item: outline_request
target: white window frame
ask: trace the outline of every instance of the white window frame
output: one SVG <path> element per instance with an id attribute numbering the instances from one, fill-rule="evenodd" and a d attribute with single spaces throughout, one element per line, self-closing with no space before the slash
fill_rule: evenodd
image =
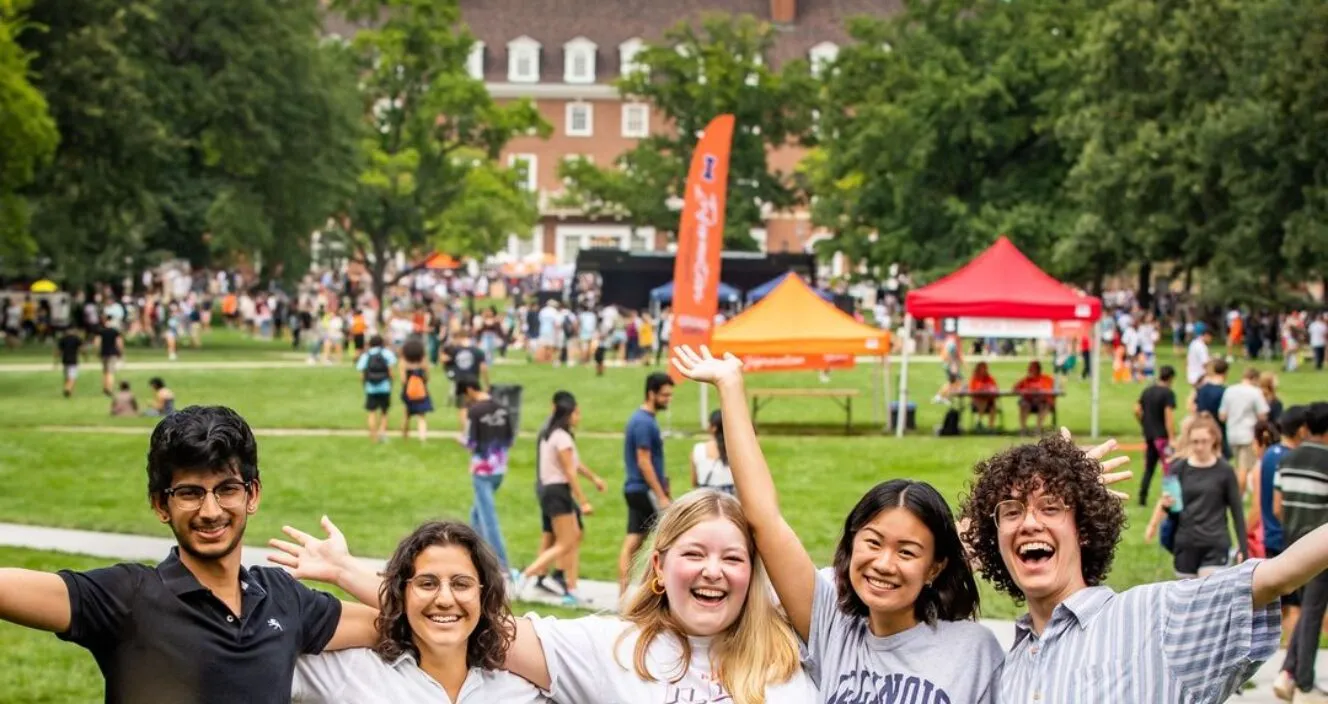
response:
<path id="1" fill-rule="evenodd" d="M 650 115 L 649 104 L 636 102 L 634 103 L 624 103 L 622 109 L 622 128 L 621 133 L 624 138 L 643 138 L 649 136 L 650 126 L 649 121 Z M 639 111 L 641 118 L 640 129 L 632 129 L 630 116 L 634 110 Z"/>
<path id="2" fill-rule="evenodd" d="M 641 39 L 634 37 L 625 41 L 619 45 L 620 71 L 620 75 L 627 76 L 646 69 L 637 62 L 636 58 L 645 47 Z"/>
<path id="3" fill-rule="evenodd" d="M 809 51 L 809 59 L 812 75 L 817 77 L 821 77 L 829 65 L 833 63 L 838 58 L 839 48 L 835 43 L 828 41 L 824 41 L 812 47 Z"/>
<path id="4" fill-rule="evenodd" d="M 479 80 L 483 80 L 484 76 L 484 61 L 485 43 L 482 41 L 475 41 L 472 46 L 468 55 L 466 64 L 467 72 L 472 79 Z"/>
<path id="5" fill-rule="evenodd" d="M 527 36 L 522 36 L 508 42 L 508 81 L 512 83 L 538 83 L 540 76 L 540 43 Z M 520 70 L 524 58 L 529 63 L 530 71 L 524 72 Z"/>
<path id="6" fill-rule="evenodd" d="M 571 84 L 593 84 L 596 80 L 596 60 L 597 44 L 584 37 L 577 37 L 564 44 L 564 82 Z M 576 69 L 578 59 L 584 60 L 585 72 L 579 74 Z"/>
<path id="7" fill-rule="evenodd" d="M 515 168 L 518 162 L 522 161 L 526 162 L 526 178 L 525 189 L 527 192 L 534 193 L 538 192 L 539 181 L 538 176 L 538 158 L 536 154 L 530 153 L 514 153 L 509 155 L 508 160 L 508 164 L 509 168 Z"/>
<path id="8" fill-rule="evenodd" d="M 572 137 L 592 137 L 594 133 L 594 105 L 584 101 L 567 102 L 565 114 L 565 135 Z M 586 123 L 584 129 L 575 129 L 574 124 L 574 112 L 582 107 L 585 111 Z"/>

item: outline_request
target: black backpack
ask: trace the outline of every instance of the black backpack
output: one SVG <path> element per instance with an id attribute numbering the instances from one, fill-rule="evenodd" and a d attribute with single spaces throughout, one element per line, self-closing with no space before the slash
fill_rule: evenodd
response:
<path id="1" fill-rule="evenodd" d="M 381 350 L 368 353 L 368 358 L 363 376 L 365 383 L 381 383 L 390 380 L 391 376 L 389 366 Z"/>
<path id="2" fill-rule="evenodd" d="M 946 411 L 943 422 L 936 432 L 941 436 L 957 436 L 961 434 L 960 423 L 960 412 L 953 408 Z"/>

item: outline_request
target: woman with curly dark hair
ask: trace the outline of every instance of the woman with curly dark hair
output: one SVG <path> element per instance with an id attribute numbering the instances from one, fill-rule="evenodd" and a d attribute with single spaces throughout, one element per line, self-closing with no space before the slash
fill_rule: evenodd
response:
<path id="1" fill-rule="evenodd" d="M 1015 646 L 1006 654 L 999 684 L 999 701 L 1142 702 L 1223 702 L 1277 649 L 1280 635 L 1279 597 L 1298 588 L 1328 566 L 1328 525 L 1274 559 L 1254 560 L 1200 579 L 1142 585 L 1119 594 L 1104 585 L 1126 519 L 1117 497 L 1104 485 L 1129 477 L 1129 472 L 1111 473 L 1125 458 L 1098 463 L 1114 446 L 1112 440 L 1086 453 L 1073 445 L 1067 435 L 1013 448 L 979 463 L 964 507 L 965 537 L 992 586 L 1028 605 L 1028 613 L 1017 621 Z"/>
<path id="2" fill-rule="evenodd" d="M 445 701 L 453 704 L 498 702 L 531 704 L 549 702 L 534 685 L 501 669 L 514 636 L 514 622 L 506 604 L 505 575 L 496 558 L 475 531 L 463 523 L 446 521 L 425 523 L 400 543 L 383 573 L 379 594 L 378 641 L 373 649 L 354 649 L 300 658 L 297 663 L 292 693 L 292 702 L 339 704 L 353 702 L 392 704 L 419 701 Z"/>

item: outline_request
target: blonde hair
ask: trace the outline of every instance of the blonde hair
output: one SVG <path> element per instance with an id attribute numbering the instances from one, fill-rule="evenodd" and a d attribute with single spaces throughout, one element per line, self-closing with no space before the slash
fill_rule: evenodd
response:
<path id="1" fill-rule="evenodd" d="M 1264 371 L 1258 378 L 1258 383 L 1262 391 L 1266 401 L 1271 402 L 1277 398 L 1277 377 L 1275 373 L 1271 371 Z"/>
<path id="2" fill-rule="evenodd" d="M 1188 459 L 1190 452 L 1190 431 L 1194 424 L 1197 416 L 1193 415 L 1188 415 L 1181 421 L 1176 443 L 1172 447 L 1175 459 Z"/>
<path id="3" fill-rule="evenodd" d="M 691 648 L 685 631 L 667 602 L 667 594 L 655 594 L 651 565 L 653 555 L 663 556 L 683 534 L 704 521 L 720 518 L 732 522 L 745 536 L 752 567 L 745 603 L 735 623 L 713 638 L 710 653 L 712 673 L 737 704 L 764 704 L 766 686 L 786 682 L 796 674 L 800 666 L 797 638 L 785 617 L 772 603 L 769 579 L 757 554 L 752 532 L 741 506 L 734 497 L 714 490 L 696 490 L 673 503 L 661 515 L 650 544 L 638 560 L 637 588 L 622 611 L 622 618 L 634 625 L 639 632 L 633 659 L 635 673 L 645 681 L 657 681 L 657 677 L 647 669 L 646 655 L 656 638 L 669 633 L 678 638 L 682 647 L 679 671 L 669 680 L 676 682 L 686 674 L 691 657 Z M 619 638 L 619 643 L 630 633 L 630 629 Z"/>

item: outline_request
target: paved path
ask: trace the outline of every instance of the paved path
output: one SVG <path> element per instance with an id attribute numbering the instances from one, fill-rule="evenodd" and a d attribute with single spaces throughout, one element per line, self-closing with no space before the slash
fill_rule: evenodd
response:
<path id="1" fill-rule="evenodd" d="M 168 538 L 95 532 L 5 523 L 0 523 L 0 545 L 87 555 L 112 560 L 125 560 L 155 562 L 163 558 L 176 543 Z M 1248 704 L 1273 704 L 1278 701 L 1271 693 L 1271 684 L 1285 653 L 1279 653 L 1254 676 L 1257 687 L 1231 700 Z M 580 588 L 589 608 L 599 611 L 615 611 L 617 606 L 617 584 L 592 580 L 581 580 Z M 1009 621 L 983 620 L 984 625 L 992 629 L 1003 646 L 1008 648 L 1013 642 L 1015 631 L 1014 623 Z M 269 564 L 265 558 L 274 551 L 264 547 L 246 546 L 243 552 L 244 563 L 251 566 Z M 558 599 L 531 588 L 522 596 L 523 601 L 556 604 Z M 1328 651 L 1319 650 L 1317 670 L 1321 677 L 1328 673 Z M 380 559 L 364 559 L 364 563 L 374 569 L 382 569 L 385 563 Z"/>

